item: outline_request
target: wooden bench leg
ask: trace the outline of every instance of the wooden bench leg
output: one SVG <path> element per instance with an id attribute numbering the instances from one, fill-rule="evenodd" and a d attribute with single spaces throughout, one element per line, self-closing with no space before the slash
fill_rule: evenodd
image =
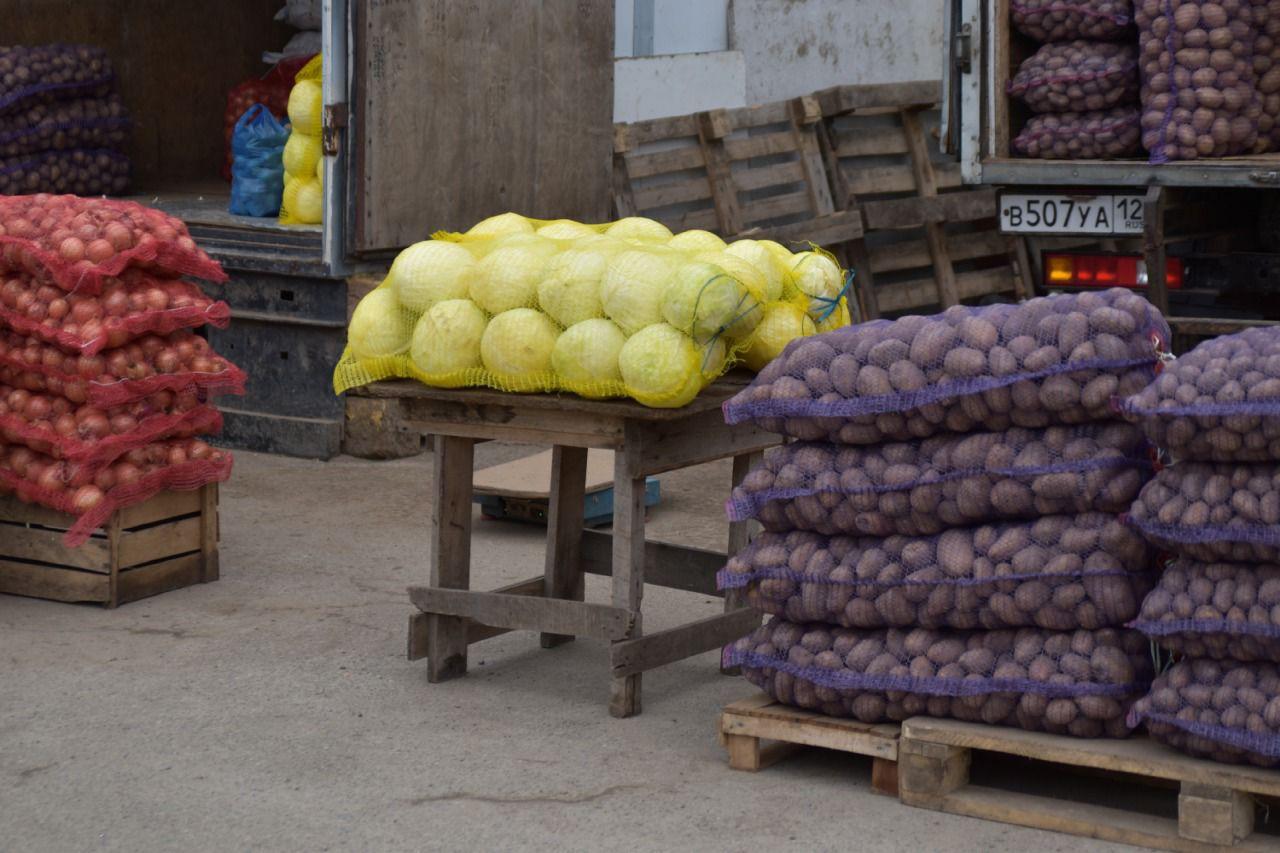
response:
<path id="1" fill-rule="evenodd" d="M 629 446 L 615 453 L 612 582 L 612 605 L 628 610 L 632 620 L 629 640 L 642 636 L 641 606 L 644 580 L 645 519 L 645 476 L 635 476 L 631 458 L 638 453 L 638 446 Z M 609 709 L 612 716 L 622 718 L 640 714 L 642 673 L 612 677 Z M 629 440 L 628 445 L 639 444 Z"/>
<path id="2" fill-rule="evenodd" d="M 547 528 L 548 536 L 546 552 L 544 597 L 581 601 L 584 599 L 584 577 L 580 561 L 580 547 L 584 522 L 585 488 L 587 449 L 557 445 L 552 450 L 552 474 Z M 572 636 L 542 632 L 541 647 L 551 648 L 573 640 Z"/>
<path id="3" fill-rule="evenodd" d="M 727 553 L 731 557 L 747 546 L 759 527 L 758 523 L 753 520 L 730 522 Z M 752 468 L 759 464 L 764 456 L 759 451 L 751 453 L 733 456 L 731 489 L 740 485 Z M 729 612 L 747 607 L 746 589 L 742 588 L 724 590 L 724 611 Z M 742 669 L 737 666 L 721 666 L 720 673 L 727 675 L 739 675 Z"/>
<path id="4" fill-rule="evenodd" d="M 898 799 L 899 793 L 898 766 L 897 762 L 881 758 L 873 758 L 872 768 L 871 785 L 873 792 Z"/>
<path id="5" fill-rule="evenodd" d="M 728 753 L 730 767 L 734 769 L 755 772 L 762 768 L 761 757 L 760 738 L 752 736 L 733 734 L 725 734 L 725 743 Z"/>
<path id="6" fill-rule="evenodd" d="M 469 589 L 474 440 L 466 438 L 439 436 L 435 439 L 433 453 L 433 497 L 430 521 L 431 559 L 429 582 L 431 586 L 455 589 Z M 464 675 L 467 668 L 467 621 L 461 618 L 428 614 L 427 624 L 428 680 L 433 683 Z"/>
<path id="7" fill-rule="evenodd" d="M 1178 833 L 1182 838 L 1214 845 L 1231 846 L 1249 836 L 1254 830 L 1255 807 L 1252 796 L 1244 791 L 1183 781 L 1179 790 Z"/>

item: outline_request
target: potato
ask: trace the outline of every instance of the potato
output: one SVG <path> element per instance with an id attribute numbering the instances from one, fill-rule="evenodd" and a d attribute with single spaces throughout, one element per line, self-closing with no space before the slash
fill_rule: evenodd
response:
<path id="1" fill-rule="evenodd" d="M 1183 462 L 1163 469 L 1145 485 L 1130 509 L 1130 522 L 1151 542 L 1176 554 L 1206 562 L 1224 561 L 1280 563 L 1280 527 L 1263 519 L 1263 505 L 1273 506 L 1280 502 L 1280 465 Z"/>
<path id="2" fill-rule="evenodd" d="M 957 306 L 931 318 L 913 316 L 840 328 L 821 337 L 827 361 L 815 364 L 813 351 L 790 348 L 757 375 L 755 381 L 723 406 L 729 423 L 753 421 L 763 428 L 803 440 L 825 439 L 846 444 L 871 444 L 927 438 L 942 432 L 962 433 L 1083 423 L 1112 417 L 1111 396 L 1132 394 L 1153 378 L 1156 361 L 1169 337 L 1168 326 L 1147 301 L 1129 291 L 1115 290 L 1038 297 L 1016 305 L 1003 304 L 974 308 Z"/>
<path id="3" fill-rule="evenodd" d="M 1137 423 L 1152 441 L 1180 460 L 1259 462 L 1280 460 L 1280 327 L 1265 326 L 1206 340 L 1168 365 L 1157 380 L 1121 403 L 1121 411 L 1128 419 Z M 1235 375 L 1229 378 L 1221 365 L 1228 365 Z"/>
<path id="4" fill-rule="evenodd" d="M 1280 599 L 1280 566 L 1264 564 L 1204 563 L 1180 557 L 1167 566 L 1156 587 L 1147 596 L 1133 627 L 1150 636 L 1163 647 L 1189 657 L 1251 661 L 1274 661 L 1280 658 L 1280 609 L 1274 606 Z M 1174 608 L 1180 596 L 1186 596 L 1195 607 L 1191 622 Z"/>
<path id="5" fill-rule="evenodd" d="M 1131 703 L 1146 689 L 1152 673 L 1144 638 L 1134 632 L 1111 630 L 1054 633 L 1032 629 L 950 633 L 918 629 L 862 631 L 839 628 L 826 630 L 775 619 L 724 649 L 724 663 L 741 666 L 745 676 L 779 701 L 868 722 L 899 721 L 919 713 L 1090 737 L 1127 735 L 1123 719 Z M 1094 674 L 1083 657 L 1069 650 L 1087 646 L 1094 655 L 1104 651 L 1125 663 L 1114 668 L 1119 678 Z M 1030 669 L 1017 662 L 1018 650 L 1029 645 L 1041 650 Z"/>
<path id="6" fill-rule="evenodd" d="M 1137 102 L 1139 86 L 1137 67 L 1137 49 L 1133 44 L 1075 40 L 1067 42 L 1045 44 L 1035 53 L 1023 61 L 1008 87 L 1009 94 L 1023 101 L 1032 111 L 1038 113 L 1095 112 Z"/>
<path id="7" fill-rule="evenodd" d="M 1013 25 L 1022 33 L 1039 42 L 1058 42 L 1082 38 L 1100 40 L 1112 40 L 1124 36 L 1132 19 L 1133 7 L 1132 0 L 1085 0 L 1067 5 L 1057 0 L 1014 0 L 1010 4 L 1010 12 Z"/>
<path id="8" fill-rule="evenodd" d="M 1199 658 L 1182 659 L 1156 678 L 1147 694 L 1133 705 L 1132 718 L 1144 722 L 1152 738 L 1191 755 L 1224 763 L 1250 764 L 1262 767 L 1280 766 L 1280 669 L 1271 662 L 1221 662 Z"/>
<path id="9" fill-rule="evenodd" d="M 829 537 L 806 531 L 765 532 L 729 561 L 720 577 L 721 588 L 746 588 L 750 602 L 766 613 L 854 628 L 908 627 L 971 629 L 1037 626 L 1053 630 L 1094 629 L 1123 624 L 1137 615 L 1139 603 L 1156 582 L 1152 553 L 1139 536 L 1110 515 L 1094 513 L 948 530 L 940 536 L 871 538 Z"/>
<path id="10" fill-rule="evenodd" d="M 1033 116 L 1010 143 L 1014 153 L 1020 156 L 1035 159 L 1120 159 L 1136 157 L 1141 153 L 1140 111 L 1134 106 L 1119 106 L 1106 110 L 1087 112 L 1066 112 Z"/>
<path id="11" fill-rule="evenodd" d="M 952 528 L 997 520 L 1094 511 L 1122 513 L 1151 474 L 1149 451 L 1136 427 L 1114 423 L 1035 430 L 1012 428 L 1004 432 L 938 436 L 914 442 L 890 443 L 868 448 L 847 448 L 836 453 L 834 445 L 806 442 L 784 445 L 766 452 L 763 465 L 750 473 L 734 490 L 727 508 L 734 521 L 757 517 L 768 530 L 810 530 L 829 535 L 928 535 Z"/>

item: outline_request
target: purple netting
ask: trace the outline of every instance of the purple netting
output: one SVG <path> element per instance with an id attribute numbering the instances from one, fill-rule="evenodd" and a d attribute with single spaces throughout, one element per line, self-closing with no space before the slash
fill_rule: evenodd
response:
<path id="1" fill-rule="evenodd" d="M 1225 561 L 1280 563 L 1280 465 L 1183 462 L 1163 469 L 1144 487 L 1130 510 L 1129 521 L 1153 543 L 1175 553 L 1206 562 Z"/>
<path id="2" fill-rule="evenodd" d="M 1156 639 L 1161 646 L 1189 657 L 1257 661 L 1280 661 L 1280 566 L 1231 563 L 1202 563 L 1179 558 L 1168 565 L 1156 587 L 1144 599 L 1139 617 L 1130 626 Z"/>
<path id="3" fill-rule="evenodd" d="M 1155 679 L 1148 694 L 1133 705 L 1129 715 L 1130 726 L 1144 721 L 1152 738 L 1191 755 L 1225 763 L 1250 764 L 1266 767 L 1280 766 L 1280 671 L 1275 664 L 1189 659 L 1178 662 Z"/>
<path id="4" fill-rule="evenodd" d="M 109 92 L 114 76 L 108 56 L 102 48 L 88 45 L 52 44 L 39 46 L 12 46 L 0 48 L 0 114 L 29 106 L 33 103 L 85 96 L 102 97 Z"/>
<path id="5" fill-rule="evenodd" d="M 1018 71 L 1008 85 L 1008 93 L 1020 99 L 1036 113 L 1093 112 L 1136 102 L 1138 97 L 1137 50 L 1133 44 L 1077 40 L 1069 42 L 1045 45 L 1021 63 Z"/>
<path id="6" fill-rule="evenodd" d="M 1125 512 L 1153 469 L 1145 438 L 1131 425 L 1107 422 L 1083 426 L 939 436 L 915 442 L 853 447 L 820 443 L 793 443 L 774 448 L 732 493 L 726 511 L 734 522 L 756 517 L 771 531 L 811 530 L 826 534 L 891 535 L 930 535 L 949 528 L 991 521 L 1090 511 Z"/>
<path id="7" fill-rule="evenodd" d="M 1253 67 L 1255 86 L 1261 100 L 1262 112 L 1259 118 L 1259 148 L 1271 151 L 1280 150 L 1280 0 L 1254 0 L 1255 32 Z"/>
<path id="8" fill-rule="evenodd" d="M 8 158 L 0 158 L 0 195 L 21 195 L 42 193 L 71 194 L 79 196 L 96 196 L 121 193 L 128 187 L 129 171 L 129 159 L 119 152 L 104 149 L 78 150 L 54 151 Z"/>
<path id="9" fill-rule="evenodd" d="M 1033 116 L 1011 144 L 1014 153 L 1020 156 L 1037 159 L 1117 159 L 1135 157 L 1141 152 L 1140 135 L 1140 114 L 1138 108 L 1125 106 L 1099 112 L 1047 114 Z"/>
<path id="10" fill-rule="evenodd" d="M 1266 326 L 1206 340 L 1186 354 L 1167 364 L 1157 378 L 1140 393 L 1123 401 L 1120 408 L 1125 416 L 1139 424 L 1151 440 L 1176 458 L 1212 461 L 1280 461 L 1280 326 Z"/>
<path id="11" fill-rule="evenodd" d="M 724 664 L 742 666 L 745 677 L 780 702 L 866 722 L 898 721 L 921 714 L 1088 737 L 1128 735 L 1125 712 L 1150 681 L 1151 667 L 1146 640 L 1137 632 L 1109 629 L 1099 631 L 1047 632 L 1036 629 L 975 632 L 937 632 L 924 629 L 858 631 L 815 624 L 805 625 L 774 619 L 748 636 L 724 648 Z"/>
<path id="12" fill-rule="evenodd" d="M 104 98 L 85 98 L 36 104 L 23 112 L 0 118 L 0 158 L 45 151 L 78 148 L 108 148 L 121 151 L 131 123 L 119 95 L 113 94 Z"/>
<path id="13" fill-rule="evenodd" d="M 1036 521 L 953 529 L 935 537 L 826 537 L 810 532 L 764 533 L 731 559 L 717 577 L 721 589 L 746 588 L 748 602 L 755 608 L 799 622 L 821 622 L 853 628 L 906 627 L 988 629 L 1035 626 L 1051 630 L 1121 626 L 1138 612 L 1139 603 L 1155 581 L 1152 554 L 1142 539 L 1110 515 L 1094 513 L 1075 516 L 1050 516 Z"/>
<path id="14" fill-rule="evenodd" d="M 1055 42 L 1083 38 L 1099 40 L 1109 40 L 1131 35 L 1128 28 L 1132 22 L 1133 0 L 1076 0 L 1072 3 L 1061 0 L 1014 0 L 1010 4 L 1012 22 L 1019 31 L 1039 42 Z"/>
<path id="15" fill-rule="evenodd" d="M 1253 62 L 1257 31 L 1251 2 L 1209 3 L 1198 0 L 1139 0 L 1134 12 L 1139 29 L 1143 145 L 1150 153 L 1152 163 L 1255 153 L 1262 103 L 1255 85 Z"/>
<path id="16" fill-rule="evenodd" d="M 846 444 L 873 444 L 888 440 L 906 441 L 945 432 L 999 431 L 1015 426 L 1034 428 L 1104 419 L 1112 415 L 1110 397 L 1135 393 L 1151 380 L 1159 353 L 1167 349 L 1169 326 L 1152 305 L 1132 291 L 1120 289 L 1040 297 L 1021 303 L 979 307 L 955 306 L 938 315 L 877 320 L 794 341 L 749 386 L 723 405 L 728 423 L 753 421 L 765 429 L 805 440 L 825 439 Z"/>

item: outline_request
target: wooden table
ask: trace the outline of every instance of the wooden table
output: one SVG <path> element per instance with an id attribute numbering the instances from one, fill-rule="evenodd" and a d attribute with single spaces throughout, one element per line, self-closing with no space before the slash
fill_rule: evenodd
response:
<path id="1" fill-rule="evenodd" d="M 464 675 L 469 644 L 514 630 L 541 631 L 541 645 L 548 649 L 580 636 L 609 641 L 612 670 L 609 711 L 619 718 L 640 713 L 642 672 L 720 647 L 759 626 L 759 616 L 736 594 L 726 596 L 724 613 L 651 634 L 642 631 L 641 605 L 645 583 L 716 595 L 714 574 L 726 562 L 723 553 L 645 541 L 645 476 L 732 456 L 734 485 L 740 482 L 762 450 L 779 442 L 779 437 L 749 425 L 726 426 L 720 405 L 742 387 L 747 377 L 733 375 L 717 382 L 682 409 L 650 409 L 630 401 L 591 401 L 573 396 L 508 394 L 484 389 L 445 390 L 406 381 L 376 383 L 363 389 L 366 396 L 398 398 L 405 428 L 421 430 L 434 438 L 429 584 L 409 587 L 410 601 L 422 611 L 410 617 L 408 658 L 428 658 L 428 681 L 437 682 Z M 488 593 L 470 590 L 473 451 L 480 439 L 553 446 L 553 465 L 546 556 L 542 574 Z M 583 530 L 583 511 L 587 448 L 614 449 L 614 512 L 612 534 Z M 610 604 L 584 602 L 584 573 L 613 576 Z M 748 522 L 729 524 L 729 553 L 745 545 L 749 537 Z M 730 484 L 723 490 L 708 488 L 707 500 L 723 501 Z"/>

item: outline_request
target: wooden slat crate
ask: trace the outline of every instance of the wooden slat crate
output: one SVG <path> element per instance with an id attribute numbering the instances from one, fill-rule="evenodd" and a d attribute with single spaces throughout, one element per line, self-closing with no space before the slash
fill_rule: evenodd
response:
<path id="1" fill-rule="evenodd" d="M 73 517 L 44 508 L 24 503 L 11 496 L 0 496 L 0 592 L 66 602 L 92 602 L 105 604 L 108 608 L 190 585 L 218 580 L 218 547 L 217 483 L 198 490 L 164 492 L 145 502 L 119 511 L 82 546 L 70 549 L 62 543 L 64 532 L 73 524 Z"/>
<path id="2" fill-rule="evenodd" d="M 903 722 L 899 744 L 899 789 L 902 802 L 922 808 L 1150 848 L 1180 851 L 1223 850 L 1280 851 L 1280 837 L 1255 832 L 1255 796 L 1280 797 L 1280 772 L 1194 759 L 1140 736 L 1122 740 L 1076 738 L 947 720 L 918 717 Z M 993 755 L 1012 756 L 1026 764 L 1016 791 L 971 783 L 970 766 Z M 1065 772 L 1092 777 L 1093 802 L 1064 797 L 1061 785 Z M 1130 807 L 1130 802 L 1138 803 L 1135 788 L 1167 798 L 1172 818 Z"/>
<path id="3" fill-rule="evenodd" d="M 730 766 L 737 770 L 757 771 L 771 765 L 804 747 L 817 747 L 870 756 L 872 760 L 872 791 L 892 796 L 898 796 L 898 774 L 897 769 L 899 726 L 895 724 L 867 724 L 856 720 L 832 718 L 812 711 L 781 705 L 762 693 L 754 697 L 733 703 L 724 708 L 719 719 L 719 736 L 728 753 Z"/>
<path id="4" fill-rule="evenodd" d="M 836 208 L 861 211 L 866 255 L 854 260 L 861 280 L 865 314 L 871 317 L 933 306 L 946 306 L 997 294 L 1021 297 L 1029 293 L 1028 269 L 1020 242 L 998 233 L 994 190 L 962 188 L 958 163 L 940 154 L 935 139 L 939 87 L 935 81 L 891 86 L 836 87 L 816 94 L 825 118 L 822 140 Z"/>
<path id="5" fill-rule="evenodd" d="M 817 100 L 807 96 L 788 101 L 614 125 L 614 205 L 617 216 L 643 215 L 662 222 L 674 230 L 709 229 L 728 238 L 748 235 L 787 240 L 803 236 L 825 245 L 838 244 L 858 237 L 858 223 L 854 217 L 841 216 L 833 202 L 820 144 L 822 114 Z"/>

